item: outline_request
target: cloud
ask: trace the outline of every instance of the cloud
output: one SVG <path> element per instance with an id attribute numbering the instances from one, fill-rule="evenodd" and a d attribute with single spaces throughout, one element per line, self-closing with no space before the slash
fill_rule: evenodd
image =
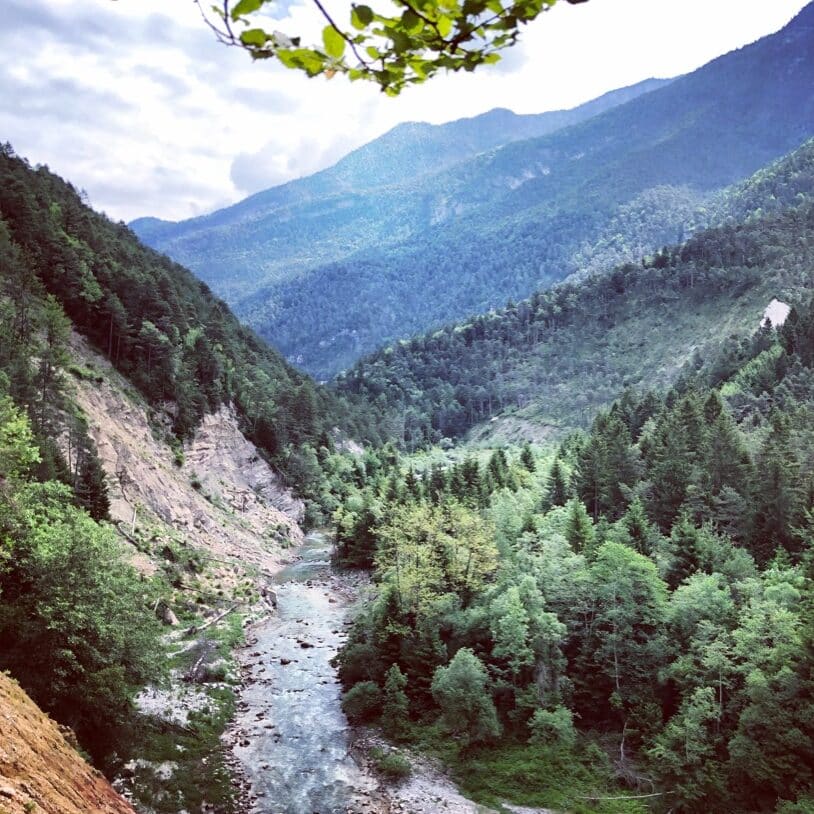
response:
<path id="1" fill-rule="evenodd" d="M 332 165 L 357 145 L 344 138 L 340 137 L 325 144 L 314 138 L 308 138 L 293 140 L 282 137 L 270 141 L 259 150 L 253 153 L 240 153 L 231 164 L 230 178 L 237 189 L 248 195 L 286 182 L 294 178 L 306 176 Z"/>
<path id="2" fill-rule="evenodd" d="M 616 0 L 612 3 L 560 4 L 524 30 L 522 41 L 497 66 L 468 74 L 442 76 L 390 100 L 370 84 L 307 78 L 272 61 L 253 63 L 243 51 L 218 45 L 193 4 L 153 0 L 3 0 L 0 35 L 0 141 L 10 141 L 21 155 L 48 165 L 88 193 L 94 203 L 114 217 L 128 220 L 144 214 L 178 220 L 233 202 L 249 193 L 320 169 L 402 121 L 444 122 L 503 106 L 525 113 L 567 107 L 651 75 L 674 75 L 781 26 L 805 4 L 805 0 L 745 4 L 740 0 L 661 0 Z M 307 0 L 276 0 L 270 6 L 270 26 L 318 43 L 323 20 Z M 350 0 L 322 0 L 338 20 L 346 19 Z"/>

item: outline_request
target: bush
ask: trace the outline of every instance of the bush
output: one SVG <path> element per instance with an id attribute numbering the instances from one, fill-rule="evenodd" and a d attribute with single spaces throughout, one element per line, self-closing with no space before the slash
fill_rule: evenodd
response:
<path id="1" fill-rule="evenodd" d="M 350 720 L 357 723 L 372 720 L 378 716 L 381 710 L 383 701 L 382 692 L 378 685 L 370 681 L 363 681 L 355 685 L 342 696 L 342 709 Z"/>
<path id="2" fill-rule="evenodd" d="M 379 748 L 375 748 L 370 751 L 376 768 L 380 773 L 393 780 L 400 780 L 409 776 L 412 770 L 410 762 L 400 753 L 393 751 L 387 751 Z"/>
<path id="3" fill-rule="evenodd" d="M 573 715 L 570 709 L 562 706 L 558 706 L 552 710 L 537 709 L 528 724 L 530 732 L 529 743 L 539 745 L 554 745 L 572 748 L 576 740 L 576 732 L 573 722 Z"/>

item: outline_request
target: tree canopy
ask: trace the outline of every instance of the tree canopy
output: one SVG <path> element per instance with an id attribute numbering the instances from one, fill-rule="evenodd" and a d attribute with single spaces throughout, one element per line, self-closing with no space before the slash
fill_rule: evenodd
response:
<path id="1" fill-rule="evenodd" d="M 326 22 L 322 32 L 322 44 L 303 47 L 300 37 L 264 28 L 263 12 L 273 0 L 227 0 L 206 10 L 200 0 L 195 0 L 203 17 L 220 42 L 245 49 L 255 59 L 276 59 L 287 67 L 304 71 L 308 76 L 346 74 L 351 81 L 362 79 L 376 82 L 387 95 L 396 96 L 408 85 L 425 82 L 439 71 L 472 71 L 480 65 L 497 63 L 500 59 L 500 51 L 516 43 L 522 26 L 554 6 L 557 0 L 393 0 L 389 8 L 377 10 L 366 4 L 351 3 L 348 23 L 336 19 L 320 0 L 312 1 Z M 566 0 L 572 5 L 587 0 Z"/>

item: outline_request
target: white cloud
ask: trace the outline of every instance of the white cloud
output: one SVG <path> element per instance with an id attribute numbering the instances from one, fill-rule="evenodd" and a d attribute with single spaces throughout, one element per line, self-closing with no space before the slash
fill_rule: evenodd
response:
<path id="1" fill-rule="evenodd" d="M 153 0 L 2 0 L 4 25 L 0 31 L 0 136 L 33 162 L 45 163 L 88 192 L 94 204 L 117 218 L 129 219 L 144 214 L 180 219 L 216 208 L 267 186 L 313 172 L 404 120 L 446 121 L 500 106 L 526 113 L 573 106 L 608 90 L 651 76 L 670 76 L 692 70 L 715 56 L 780 28 L 805 4 L 803 0 L 744 3 L 740 0 L 595 0 L 577 7 L 561 3 L 527 28 L 522 41 L 501 66 L 472 74 L 440 77 L 393 100 L 381 95 L 374 86 L 307 78 L 269 62 L 252 63 L 244 53 L 217 44 L 203 24 L 193 4 Z M 322 23 L 308 0 L 286 0 L 275 5 L 275 27 L 315 42 Z M 347 14 L 347 0 L 331 0 L 338 15 Z"/>

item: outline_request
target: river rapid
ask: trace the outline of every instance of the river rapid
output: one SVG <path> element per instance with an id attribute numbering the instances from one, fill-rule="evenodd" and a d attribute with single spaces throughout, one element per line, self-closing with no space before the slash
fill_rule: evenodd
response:
<path id="1" fill-rule="evenodd" d="M 344 642 L 349 608 L 347 581 L 331 573 L 329 541 L 322 532 L 312 532 L 306 537 L 297 562 L 284 568 L 276 577 L 277 613 L 254 630 L 243 660 L 245 685 L 240 695 L 235 723 L 237 735 L 234 750 L 248 784 L 250 811 L 259 814 L 343 814 L 350 812 L 380 812 L 388 809 L 373 799 L 378 783 L 356 764 L 350 752 L 350 728 L 340 706 L 341 690 L 336 671 L 329 663 Z"/>

